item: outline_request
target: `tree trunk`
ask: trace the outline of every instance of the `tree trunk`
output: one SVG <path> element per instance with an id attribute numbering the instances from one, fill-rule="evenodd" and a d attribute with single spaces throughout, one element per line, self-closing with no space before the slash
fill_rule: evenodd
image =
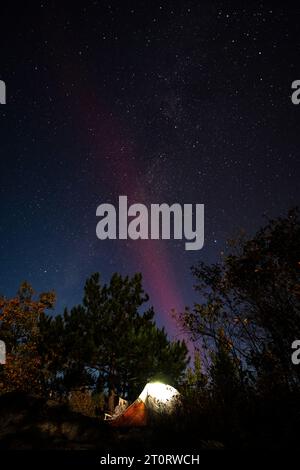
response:
<path id="1" fill-rule="evenodd" d="M 108 408 L 110 413 L 113 413 L 115 408 L 115 398 L 116 394 L 114 388 L 111 388 L 109 392 L 108 404 Z"/>

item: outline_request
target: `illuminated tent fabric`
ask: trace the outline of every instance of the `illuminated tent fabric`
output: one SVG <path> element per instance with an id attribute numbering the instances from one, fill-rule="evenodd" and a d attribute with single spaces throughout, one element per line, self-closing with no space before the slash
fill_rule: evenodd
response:
<path id="1" fill-rule="evenodd" d="M 180 394 L 174 387 L 158 382 L 153 383 L 148 383 L 144 388 L 140 395 L 121 415 L 110 421 L 111 425 L 120 427 L 123 426 L 144 426 L 148 423 L 149 414 L 154 413 L 165 413 L 170 414 L 178 404 L 180 399 Z"/>

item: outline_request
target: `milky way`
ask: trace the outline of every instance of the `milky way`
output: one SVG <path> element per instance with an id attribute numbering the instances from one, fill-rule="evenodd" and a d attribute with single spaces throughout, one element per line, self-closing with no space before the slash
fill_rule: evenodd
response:
<path id="1" fill-rule="evenodd" d="M 58 297 L 56 313 L 81 301 L 84 280 L 93 272 L 99 271 L 105 283 L 114 271 L 127 275 L 141 270 L 159 325 L 165 325 L 171 336 L 179 334 L 170 312 L 171 308 L 181 309 L 195 301 L 189 267 L 199 260 L 214 262 L 219 260 L 227 239 L 236 235 L 242 229 L 251 234 L 265 222 L 264 216 L 282 215 L 299 201 L 299 150 L 298 135 L 300 108 L 291 103 L 291 82 L 300 78 L 299 61 L 299 11 L 282 6 L 275 8 L 266 3 L 235 8 L 223 2 L 156 2 L 109 2 L 88 1 L 69 8 L 61 2 L 44 2 L 14 8 L 9 5 L 2 6 L 0 77 L 7 84 L 7 104 L 0 107 L 1 166 L 0 293 L 12 296 L 23 279 L 29 280 L 37 291 L 54 288 Z M 127 195 L 131 203 L 205 203 L 205 246 L 200 252 L 186 252 L 182 241 L 99 241 L 95 234 L 97 205 L 106 202 L 116 204 L 120 194 Z"/>

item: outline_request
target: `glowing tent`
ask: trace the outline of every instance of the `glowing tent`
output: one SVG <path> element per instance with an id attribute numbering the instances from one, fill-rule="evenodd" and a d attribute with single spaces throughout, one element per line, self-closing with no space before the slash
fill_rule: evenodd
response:
<path id="1" fill-rule="evenodd" d="M 153 382 L 146 385 L 138 398 L 127 408 L 119 415 L 114 418 L 113 416 L 110 421 L 111 425 L 120 427 L 123 426 L 146 426 L 150 413 L 157 413 L 161 414 L 164 413 L 171 414 L 180 401 L 180 394 L 174 387 L 158 382 Z"/>

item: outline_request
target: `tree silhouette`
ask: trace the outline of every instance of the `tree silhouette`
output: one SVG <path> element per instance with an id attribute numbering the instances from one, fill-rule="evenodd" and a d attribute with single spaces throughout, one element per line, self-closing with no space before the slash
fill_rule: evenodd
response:
<path id="1" fill-rule="evenodd" d="M 68 390 L 81 386 L 94 386 L 98 392 L 106 391 L 110 398 L 110 408 L 114 407 L 114 398 L 116 394 L 132 399 L 138 394 L 148 380 L 159 375 L 166 377 L 173 383 L 178 382 L 185 368 L 187 361 L 187 349 L 184 343 L 179 341 L 170 342 L 164 329 L 157 328 L 154 322 L 154 312 L 151 307 L 140 313 L 142 305 L 149 300 L 142 287 L 142 278 L 139 273 L 130 278 L 114 274 L 109 284 L 100 285 L 100 276 L 96 272 L 85 283 L 83 303 L 65 312 L 63 316 L 52 318 L 43 316 L 41 320 L 41 344 L 42 356 L 47 364 L 46 370 L 50 372 L 52 387 Z"/>
<path id="2" fill-rule="evenodd" d="M 1 391 L 21 390 L 38 391 L 42 389 L 42 382 L 41 357 L 38 350 L 39 338 L 39 321 L 46 309 L 52 308 L 55 300 L 55 296 L 53 292 L 41 294 L 37 300 L 34 299 L 34 292 L 32 288 L 28 283 L 24 282 L 21 285 L 16 297 L 11 299 L 2 298 L 0 301 L 0 333 L 1 339 L 5 342 L 7 350 L 6 360 L 6 364 L 2 366 L 0 375 Z"/>

